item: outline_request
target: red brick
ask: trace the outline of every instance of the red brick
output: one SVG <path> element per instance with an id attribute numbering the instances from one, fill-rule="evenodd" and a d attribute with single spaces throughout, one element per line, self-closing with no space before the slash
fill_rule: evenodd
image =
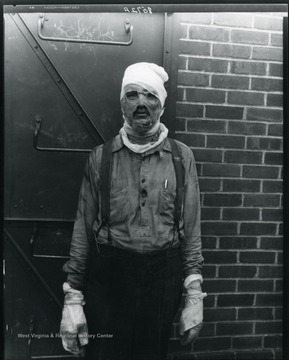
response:
<path id="1" fill-rule="evenodd" d="M 240 252 L 240 262 L 243 263 L 263 264 L 273 264 L 275 261 L 275 252 L 265 251 L 243 251 L 245 252 Z"/>
<path id="2" fill-rule="evenodd" d="M 283 64 L 274 63 L 270 63 L 269 66 L 269 76 L 283 77 Z"/>
<path id="3" fill-rule="evenodd" d="M 176 131 L 186 131 L 186 119 L 180 118 L 176 118 L 176 123 L 175 127 Z"/>
<path id="4" fill-rule="evenodd" d="M 269 124 L 268 131 L 268 135 L 271 136 L 278 136 L 282 137 L 283 135 L 283 125 L 281 124 Z"/>
<path id="5" fill-rule="evenodd" d="M 258 44 L 267 45 L 269 42 L 269 34 L 265 32 L 262 32 L 250 30 L 246 31 L 242 30 L 234 30 L 234 28 L 231 32 L 231 41 L 236 43 L 253 44 Z"/>
<path id="6" fill-rule="evenodd" d="M 202 285 L 202 290 L 210 294 L 215 293 L 230 293 L 235 291 L 236 289 L 236 280 L 231 280 L 227 279 L 223 280 L 215 279 L 211 279 L 213 280 L 206 280 Z"/>
<path id="7" fill-rule="evenodd" d="M 239 74 L 256 75 L 265 75 L 266 73 L 266 64 L 261 62 L 256 62 L 232 61 L 231 64 L 231 73 Z"/>
<path id="8" fill-rule="evenodd" d="M 225 102 L 225 91 L 216 90 L 210 89 L 199 89 L 201 88 L 194 89 L 188 88 L 186 92 L 187 94 L 187 101 L 201 102 L 208 103 L 206 102 L 221 104 Z"/>
<path id="9" fill-rule="evenodd" d="M 244 148 L 245 144 L 245 137 L 243 136 L 239 136 L 215 135 L 208 135 L 207 138 L 207 147 L 218 148 Z"/>
<path id="10" fill-rule="evenodd" d="M 271 36 L 271 45 L 274 46 L 283 47 L 283 36 L 280 34 L 276 34 L 272 33 Z"/>
<path id="11" fill-rule="evenodd" d="M 267 106 L 283 107 L 283 94 L 268 94 L 267 97 Z"/>
<path id="12" fill-rule="evenodd" d="M 266 16 L 255 16 L 254 21 L 254 26 L 256 29 L 267 30 L 271 30 L 282 31 L 282 17 Z"/>
<path id="13" fill-rule="evenodd" d="M 194 149 L 194 151 L 195 157 L 197 162 L 221 162 L 222 160 L 222 152 L 218 150 L 202 149 Z"/>
<path id="14" fill-rule="evenodd" d="M 226 106 L 221 106 L 207 105 L 206 108 L 206 117 L 210 118 L 219 119 L 226 119 L 235 120 L 233 119 L 241 120 L 243 117 L 244 108 L 240 107 Z"/>
<path id="15" fill-rule="evenodd" d="M 203 106 L 201 105 L 178 103 L 177 104 L 176 115 L 180 117 L 187 117 L 191 118 L 198 117 L 202 117 L 203 113 Z"/>
<path id="16" fill-rule="evenodd" d="M 280 306 L 280 308 L 275 308 L 274 311 L 274 319 L 277 320 L 281 320 L 283 317 L 283 310 Z"/>
<path id="17" fill-rule="evenodd" d="M 279 206 L 280 199 L 280 195 L 258 194 L 245 194 L 244 199 L 244 206 L 251 206 L 264 207 L 268 207 Z"/>
<path id="18" fill-rule="evenodd" d="M 216 332 L 217 335 L 231 335 L 229 336 L 236 335 L 245 335 L 252 334 L 253 332 L 253 323 L 245 322 L 238 322 L 234 321 L 236 322 L 217 323 Z"/>
<path id="19" fill-rule="evenodd" d="M 218 239 L 214 236 L 202 236 L 202 245 L 203 249 L 215 249 L 216 247 L 216 239 Z"/>
<path id="20" fill-rule="evenodd" d="M 205 298 L 204 303 L 205 308 L 210 308 L 215 307 L 215 295 L 210 295 Z M 214 334 L 214 329 L 210 326 L 213 324 L 208 324 L 207 323 L 208 327 L 205 327 L 205 329 L 207 329 L 210 331 L 206 331 L 206 334 L 209 333 L 208 336 L 210 336 Z M 206 325 L 204 323 L 202 330 L 202 331 L 205 337 L 206 335 L 204 333 L 204 327 Z"/>
<path id="21" fill-rule="evenodd" d="M 279 251 L 283 250 L 283 237 L 263 237 L 265 238 L 261 238 L 260 248 L 262 249 L 266 249 L 281 250 Z M 270 211 L 274 209 L 271 209 L 267 211 Z M 279 209 L 276 210 L 279 211 Z"/>
<path id="22" fill-rule="evenodd" d="M 203 55 L 207 56 L 210 55 L 210 43 L 204 42 L 200 42 L 188 40 L 180 40 L 179 43 L 179 52 L 180 54 L 193 55 Z"/>
<path id="23" fill-rule="evenodd" d="M 248 178 L 258 178 L 269 179 L 273 179 L 277 178 L 279 173 L 279 168 L 277 167 L 263 166 L 252 166 L 248 165 L 243 167 L 243 177 Z"/>
<path id="24" fill-rule="evenodd" d="M 256 92 L 249 92 L 251 91 L 245 92 L 239 91 L 236 91 L 232 92 L 228 92 L 228 100 L 227 100 L 229 104 L 248 105 L 264 105 L 265 101 L 264 94 Z"/>
<path id="25" fill-rule="evenodd" d="M 190 39 L 194 39 L 210 41 L 215 41 L 228 42 L 229 40 L 229 30 L 223 29 L 224 28 L 219 28 L 200 26 L 191 25 L 189 29 L 189 37 Z"/>
<path id="26" fill-rule="evenodd" d="M 203 167 L 203 176 L 212 176 L 219 177 L 217 176 L 230 177 L 239 177 L 240 175 L 241 169 L 239 165 L 219 164 L 204 164 Z"/>
<path id="27" fill-rule="evenodd" d="M 233 235 L 237 233 L 237 223 L 231 222 L 217 222 L 209 221 L 211 222 L 202 221 L 202 233 L 205 235 Z"/>
<path id="28" fill-rule="evenodd" d="M 214 321 L 220 321 L 235 320 L 236 318 L 236 309 L 228 308 L 226 309 L 206 309 L 205 312 L 204 317 L 206 322 L 207 321 L 211 322 Z"/>
<path id="29" fill-rule="evenodd" d="M 187 22 L 197 24 L 211 24 L 212 20 L 212 13 L 198 13 L 190 12 L 188 13 L 181 13 L 180 16 L 180 21 L 183 22 Z"/>
<path id="30" fill-rule="evenodd" d="M 253 164 L 261 164 L 262 162 L 262 152 L 252 151 L 235 151 L 227 150 L 225 152 L 225 156 L 224 158 L 225 162 L 230 163 Z"/>
<path id="31" fill-rule="evenodd" d="M 239 309 L 238 314 L 238 320 L 273 320 L 273 309 L 271 308 L 255 308 L 249 307 L 251 308 L 247 308 Z M 254 281 L 253 279 L 252 284 L 255 283 L 255 279 Z M 265 281 L 263 280 L 259 282 L 263 283 Z M 261 285 L 257 285 L 258 288 Z M 253 288 L 252 292 L 255 292 Z"/>
<path id="32" fill-rule="evenodd" d="M 274 61 L 278 61 L 282 62 L 283 60 L 283 49 L 279 48 L 261 47 L 254 47 L 253 50 L 252 55 L 252 59 L 260 60 L 264 60 L 268 61 L 270 60 Z"/>
<path id="33" fill-rule="evenodd" d="M 249 208 L 250 209 L 244 208 L 241 209 L 237 208 L 229 208 L 223 210 L 223 220 L 259 220 L 259 209 L 255 209 Z"/>
<path id="34" fill-rule="evenodd" d="M 283 279 L 281 280 L 276 280 L 276 284 L 275 287 L 276 285 L 275 291 L 278 292 L 282 292 L 283 290 Z"/>
<path id="35" fill-rule="evenodd" d="M 260 266 L 259 268 L 258 277 L 261 278 L 272 278 L 276 279 L 277 278 L 281 278 L 283 275 L 283 267 L 281 266 L 275 266 L 269 265 L 271 266 Z"/>
<path id="36" fill-rule="evenodd" d="M 263 209 L 262 212 L 262 220 L 265 221 L 283 221 L 283 209 Z"/>
<path id="37" fill-rule="evenodd" d="M 245 348 L 243 349 L 256 348 L 260 348 L 262 344 L 262 337 L 260 336 L 254 336 L 246 337 L 248 336 L 243 336 L 241 337 L 237 337 L 232 339 L 233 343 L 233 347 L 234 349 L 238 349 Z"/>
<path id="38" fill-rule="evenodd" d="M 251 88 L 252 90 L 271 91 L 283 91 L 283 83 L 282 79 L 264 78 L 252 78 L 251 83 Z"/>
<path id="39" fill-rule="evenodd" d="M 185 56 L 179 56 L 178 59 L 178 69 L 181 70 L 186 70 L 187 68 L 187 64 L 188 58 Z"/>
<path id="40" fill-rule="evenodd" d="M 226 89 L 224 88 L 233 89 L 249 89 L 249 78 L 245 77 L 236 76 L 224 75 L 212 75 L 212 81 L 211 86 L 217 88 L 221 88 Z"/>
<path id="41" fill-rule="evenodd" d="M 268 292 L 273 291 L 274 284 L 274 280 L 265 280 L 261 279 L 263 280 L 239 280 L 238 282 L 238 286 L 237 291 L 242 292 L 251 292 L 249 293 L 256 292 Z M 271 314 L 272 316 L 272 311 Z"/>
<path id="42" fill-rule="evenodd" d="M 283 120 L 283 111 L 278 109 L 260 108 L 252 108 L 250 106 L 247 110 L 247 117 L 246 115 L 247 120 L 256 120 L 274 122 L 282 122 Z"/>
<path id="43" fill-rule="evenodd" d="M 216 278 L 216 266 L 208 266 L 204 265 L 202 269 L 202 274 L 205 279 L 210 278 Z"/>
<path id="44" fill-rule="evenodd" d="M 203 147 L 205 144 L 205 136 L 200 134 L 194 135 L 196 134 L 182 133 L 176 133 L 175 136 L 176 139 L 182 142 L 183 142 L 187 145 L 193 147 Z"/>
<path id="45" fill-rule="evenodd" d="M 207 179 L 202 177 L 198 179 L 200 180 L 199 181 L 200 187 L 201 192 L 219 191 L 220 189 L 221 184 L 221 180 L 217 179 L 210 179 L 212 178 Z"/>
<path id="46" fill-rule="evenodd" d="M 204 132 L 223 133 L 225 132 L 226 122 L 221 120 L 220 121 L 214 120 L 195 119 L 193 120 L 188 120 L 187 125 L 188 132 L 189 131 Z"/>
<path id="47" fill-rule="evenodd" d="M 233 121 L 228 123 L 228 132 L 233 134 L 235 133 L 239 135 L 241 134 L 248 135 L 266 135 L 266 124 L 260 123 L 241 122 L 237 121 Z"/>
<path id="48" fill-rule="evenodd" d="M 271 138 L 265 137 L 267 138 L 253 137 L 248 137 L 247 140 L 247 148 L 250 149 L 270 150 L 281 150 L 282 148 L 282 139 L 275 138 Z"/>
<path id="49" fill-rule="evenodd" d="M 282 193 L 283 191 L 283 181 L 279 181 L 275 180 L 273 181 L 264 181 L 263 184 L 263 192 L 266 193 Z"/>
<path id="50" fill-rule="evenodd" d="M 279 226 L 278 236 L 279 235 L 283 235 L 283 226 L 282 222 Z"/>
<path id="51" fill-rule="evenodd" d="M 224 13 L 220 12 L 220 13 L 216 12 L 215 14 L 214 12 L 214 24 L 223 26 L 238 27 L 245 27 L 249 28 L 252 27 L 252 14 L 246 13 L 247 14 L 241 13 Z"/>
<path id="52" fill-rule="evenodd" d="M 270 336 L 265 336 L 264 339 L 264 347 L 267 348 L 282 348 L 282 336 L 280 335 L 274 335 Z"/>
<path id="53" fill-rule="evenodd" d="M 223 182 L 223 191 L 228 192 L 259 192 L 261 183 L 259 180 L 254 180 L 228 179 L 224 179 Z"/>
<path id="54" fill-rule="evenodd" d="M 211 59 L 199 58 L 195 57 L 197 58 L 190 58 L 189 61 L 188 65 L 188 69 L 196 71 L 196 70 L 208 72 L 219 73 L 223 73 L 227 72 L 228 62 L 227 60 Z"/>
<path id="55" fill-rule="evenodd" d="M 240 230 L 240 234 L 245 235 L 272 235 L 276 234 L 276 230 L 277 228 L 276 224 L 272 223 L 242 223 L 241 226 Z"/>
<path id="56" fill-rule="evenodd" d="M 277 259 L 277 263 L 279 264 L 283 264 L 283 253 L 278 253 Z"/>
<path id="57" fill-rule="evenodd" d="M 258 334 L 281 334 L 283 330 L 282 322 L 280 321 L 268 321 L 264 322 L 256 322 L 255 333 Z"/>
<path id="58" fill-rule="evenodd" d="M 188 39 L 188 27 L 190 27 L 186 24 L 180 24 L 179 29 L 179 39 Z"/>
<path id="59" fill-rule="evenodd" d="M 265 155 L 265 164 L 280 165 L 284 164 L 283 163 L 283 153 L 281 152 L 266 152 Z"/>
<path id="60" fill-rule="evenodd" d="M 220 240 L 220 249 L 256 249 L 257 247 L 257 237 L 248 236 L 244 237 L 239 236 L 237 237 L 221 237 Z"/>
<path id="61" fill-rule="evenodd" d="M 230 306 L 228 307 L 245 306 L 252 306 L 254 301 L 254 295 L 252 294 L 231 294 L 229 295 L 220 295 L 218 296 L 217 305 L 219 307 L 225 307 Z"/>
<path id="62" fill-rule="evenodd" d="M 219 250 L 215 251 L 209 250 L 211 251 L 203 250 L 203 255 L 206 260 L 206 264 L 235 264 L 237 260 L 237 252 L 233 251 L 221 251 Z"/>
<path id="63" fill-rule="evenodd" d="M 231 206 L 240 206 L 242 203 L 242 195 L 240 194 L 224 194 L 222 193 L 214 194 L 209 193 L 204 195 L 204 206 Z"/>
<path id="64" fill-rule="evenodd" d="M 232 266 L 228 265 L 229 266 L 220 266 L 219 269 L 219 277 L 222 278 L 251 278 L 255 276 L 257 271 L 257 270 L 256 266 L 240 266 L 236 265 Z"/>
<path id="65" fill-rule="evenodd" d="M 219 220 L 220 218 L 220 209 L 218 208 L 214 208 L 208 207 L 210 208 L 202 207 L 202 209 L 201 216 L 202 220 Z"/>
<path id="66" fill-rule="evenodd" d="M 252 360 L 252 359 L 256 360 L 260 360 L 273 359 L 273 354 L 271 350 L 253 350 L 253 349 L 251 350 L 241 351 L 236 354 L 236 360 Z"/>
<path id="67" fill-rule="evenodd" d="M 208 350 L 215 351 L 229 349 L 231 348 L 231 341 L 230 337 L 216 337 L 212 338 L 208 338 L 202 339 L 203 338 L 198 338 L 194 344 L 194 351 L 205 351 L 203 350 L 210 351 Z"/>
<path id="68" fill-rule="evenodd" d="M 213 44 L 213 56 L 220 57 L 225 57 L 236 58 L 247 59 L 250 57 L 251 53 L 251 47 L 249 46 L 238 45 L 226 44 Z"/>
<path id="69" fill-rule="evenodd" d="M 185 98 L 185 89 L 183 88 L 177 88 L 177 101 L 183 101 L 187 100 Z"/>
<path id="70" fill-rule="evenodd" d="M 209 84 L 209 75 L 207 74 L 194 73 L 186 71 L 179 71 L 178 76 L 178 85 L 182 85 L 187 86 L 185 85 L 192 86 L 208 86 Z"/>

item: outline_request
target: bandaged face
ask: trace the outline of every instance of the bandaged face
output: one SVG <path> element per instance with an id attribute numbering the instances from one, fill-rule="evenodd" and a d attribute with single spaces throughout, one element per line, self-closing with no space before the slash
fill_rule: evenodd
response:
<path id="1" fill-rule="evenodd" d="M 144 88 L 139 85 L 133 84 L 127 84 L 124 89 L 124 95 L 121 100 L 121 108 L 125 119 L 133 129 L 137 132 L 141 134 L 148 132 L 156 123 L 159 119 L 162 114 L 163 110 L 160 100 L 158 99 L 156 91 L 150 87 Z"/>

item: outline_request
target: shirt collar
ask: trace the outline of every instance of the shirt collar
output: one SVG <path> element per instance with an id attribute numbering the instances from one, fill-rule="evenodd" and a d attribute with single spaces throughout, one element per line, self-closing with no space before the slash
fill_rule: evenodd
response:
<path id="1" fill-rule="evenodd" d="M 163 150 L 164 151 L 172 152 L 171 146 L 167 138 L 162 142 L 162 143 L 153 149 L 149 150 L 148 152 L 144 153 L 144 155 L 148 155 L 155 152 L 159 151 L 159 152 Z M 116 152 L 120 150 L 121 148 L 125 146 L 123 143 L 123 141 L 120 135 L 118 134 L 115 138 L 112 145 L 112 152 Z"/>

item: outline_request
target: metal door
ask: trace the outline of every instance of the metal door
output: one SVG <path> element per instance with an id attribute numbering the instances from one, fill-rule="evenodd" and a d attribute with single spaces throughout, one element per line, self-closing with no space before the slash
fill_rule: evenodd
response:
<path id="1" fill-rule="evenodd" d="M 5 318 L 6 336 L 5 359 L 17 360 L 24 359 L 65 358 L 70 356 L 62 350 L 59 332 L 62 298 L 61 284 L 65 279 L 61 269 L 67 258 L 83 168 L 90 149 L 117 134 L 122 122 L 119 104 L 120 85 L 124 70 L 129 64 L 140 61 L 154 62 L 162 66 L 164 59 L 164 46 L 168 35 L 167 18 L 164 14 L 100 13 L 87 11 L 83 13 L 29 12 L 17 13 L 17 6 L 12 14 L 8 8 L 4 16 L 5 30 L 4 46 L 5 64 L 4 68 L 5 80 L 5 258 L 4 268 L 5 276 Z"/>

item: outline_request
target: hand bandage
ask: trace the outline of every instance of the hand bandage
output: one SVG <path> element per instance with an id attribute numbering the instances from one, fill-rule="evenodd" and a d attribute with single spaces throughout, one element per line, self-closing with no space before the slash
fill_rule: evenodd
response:
<path id="1" fill-rule="evenodd" d="M 60 331 L 62 339 L 62 343 L 65 350 L 70 352 L 75 355 L 79 356 L 84 354 L 84 350 L 81 348 L 88 343 L 88 331 L 86 319 L 83 309 L 83 305 L 85 304 L 84 299 L 82 292 L 71 288 L 68 283 L 63 283 L 63 289 L 65 294 L 64 305 L 62 315 L 62 320 L 60 326 Z"/>
<path id="2" fill-rule="evenodd" d="M 180 319 L 180 335 L 183 336 L 186 331 L 200 324 L 203 320 L 203 299 L 208 295 L 202 292 L 200 285 L 200 281 L 191 281 L 188 285 L 185 281 L 185 284 L 184 284 L 186 291 L 185 305 L 182 311 Z M 197 282 L 197 287 L 196 285 Z"/>

